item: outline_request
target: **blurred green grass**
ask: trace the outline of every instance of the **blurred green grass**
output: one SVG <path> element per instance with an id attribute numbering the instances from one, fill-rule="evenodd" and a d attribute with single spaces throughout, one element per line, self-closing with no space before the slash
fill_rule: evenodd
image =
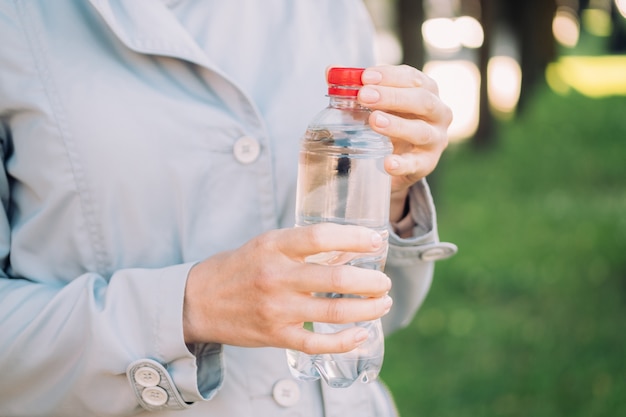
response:
<path id="1" fill-rule="evenodd" d="M 441 240 L 457 243 L 459 254 L 437 264 L 434 283 L 425 303 L 410 326 L 388 337 L 382 377 L 394 394 L 402 416 L 468 417 L 495 416 L 521 416 L 614 417 L 626 414 L 626 97 L 591 99 L 575 94 L 560 97 L 546 88 L 536 92 L 520 117 L 499 126 L 497 142 L 492 149 L 476 150 L 468 143 L 450 145 L 434 177 L 434 194 L 437 205 Z"/>

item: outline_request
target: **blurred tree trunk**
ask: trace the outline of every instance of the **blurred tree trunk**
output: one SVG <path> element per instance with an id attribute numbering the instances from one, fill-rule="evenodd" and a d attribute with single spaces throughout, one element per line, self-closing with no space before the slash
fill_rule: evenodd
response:
<path id="1" fill-rule="evenodd" d="M 481 0 L 481 20 L 485 36 L 484 43 L 480 50 L 479 65 L 481 76 L 480 101 L 480 114 L 479 125 L 473 143 L 478 147 L 486 147 L 492 145 L 495 141 L 496 134 L 495 121 L 490 108 L 487 91 L 488 82 L 487 67 L 491 55 L 492 41 L 496 35 L 495 27 L 499 24 L 505 24 L 513 30 L 516 41 L 520 49 L 519 53 L 520 65 L 522 72 L 522 82 L 520 96 L 518 104 L 518 111 L 523 111 L 525 103 L 537 84 L 543 82 L 546 67 L 556 56 L 556 47 L 552 30 L 552 22 L 556 9 L 556 0 L 499 1 L 495 0 Z"/>
<path id="2" fill-rule="evenodd" d="M 617 8 L 617 6 L 613 3 L 611 10 L 611 19 L 613 27 L 612 33 L 609 38 L 609 52 L 614 54 L 618 54 L 626 52 L 626 21 L 621 14 Z"/>
<path id="3" fill-rule="evenodd" d="M 495 122 L 494 117 L 491 111 L 488 94 L 488 78 L 487 69 L 489 60 L 491 56 L 491 40 L 494 32 L 495 8 L 497 5 L 495 0 L 481 0 L 481 22 L 484 34 L 484 40 L 479 52 L 479 61 L 478 63 L 480 75 L 479 114 L 479 121 L 476 133 L 473 139 L 473 145 L 479 148 L 490 146 L 495 142 Z"/>
<path id="4" fill-rule="evenodd" d="M 507 5 L 506 20 L 514 28 L 521 50 L 521 56 L 522 82 L 520 100 L 518 106 L 519 110 L 523 111 L 525 103 L 536 85 L 544 80 L 545 70 L 549 62 L 555 59 L 557 51 L 552 29 L 552 23 L 556 10 L 556 0 L 526 0 L 528 1 L 503 2 L 503 6 Z"/>
<path id="5" fill-rule="evenodd" d="M 421 70 L 425 62 L 424 45 L 422 36 L 421 27 L 425 17 L 422 0 L 397 0 L 396 7 L 397 24 L 403 53 L 403 62 Z"/>

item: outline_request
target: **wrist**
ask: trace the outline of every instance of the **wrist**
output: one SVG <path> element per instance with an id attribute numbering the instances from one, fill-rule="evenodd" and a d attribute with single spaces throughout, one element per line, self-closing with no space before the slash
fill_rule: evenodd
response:
<path id="1" fill-rule="evenodd" d="M 195 300 L 194 294 L 197 294 L 199 290 L 198 288 L 199 272 L 198 273 L 199 264 L 195 264 L 190 270 L 187 279 L 183 307 L 183 330 L 184 340 L 187 345 L 201 342 L 196 329 L 198 320 L 194 316 L 196 315 Z"/>
<path id="2" fill-rule="evenodd" d="M 413 230 L 416 224 L 411 215 L 410 210 L 410 199 L 408 189 L 405 190 L 394 195 L 392 193 L 392 204 L 390 208 L 390 224 L 395 234 L 402 238 L 409 238 L 413 236 Z"/>
<path id="3" fill-rule="evenodd" d="M 391 196 L 390 207 L 390 211 L 389 220 L 392 224 L 400 221 L 406 217 L 409 213 L 410 207 L 409 198 L 409 194 L 408 189 L 405 189 L 401 191 L 392 192 Z"/>

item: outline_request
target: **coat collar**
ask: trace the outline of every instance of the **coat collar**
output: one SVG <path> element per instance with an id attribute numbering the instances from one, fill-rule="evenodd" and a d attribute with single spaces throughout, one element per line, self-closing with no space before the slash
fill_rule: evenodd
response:
<path id="1" fill-rule="evenodd" d="M 158 0 L 88 0 L 101 16 L 114 34 L 129 48 L 140 53 L 167 56 L 183 59 L 210 68 L 215 68 L 214 64 L 169 9 L 166 2 Z"/>

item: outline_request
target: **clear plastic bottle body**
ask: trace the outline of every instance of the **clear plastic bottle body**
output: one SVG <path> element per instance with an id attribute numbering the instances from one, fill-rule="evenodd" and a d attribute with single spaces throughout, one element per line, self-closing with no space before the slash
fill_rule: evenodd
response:
<path id="1" fill-rule="evenodd" d="M 299 163 L 296 205 L 296 226 L 302 226 L 325 222 L 366 226 L 378 231 L 383 237 L 384 244 L 379 251 L 369 254 L 338 252 L 316 254 L 307 258 L 307 262 L 329 265 L 347 264 L 370 269 L 383 270 L 386 258 L 388 245 L 387 227 L 389 212 L 390 178 L 385 170 L 383 163 L 385 156 L 391 153 L 392 147 L 389 139 L 372 131 L 368 124 L 369 110 L 359 105 L 353 97 L 331 97 L 329 106 L 311 122 L 302 140 Z M 351 326 L 358 326 L 368 329 L 369 339 L 351 352 L 337 354 L 309 355 L 293 350 L 287 350 L 288 363 L 293 376 L 303 380 L 313 380 L 321 378 L 332 387 L 347 387 L 357 380 L 367 382 L 376 379 L 381 368 L 384 354 L 384 337 L 380 320 L 345 324 L 311 323 L 309 329 L 319 333 L 334 333 Z M 323 293 L 315 296 L 335 298 L 356 296 L 347 294 Z"/>

